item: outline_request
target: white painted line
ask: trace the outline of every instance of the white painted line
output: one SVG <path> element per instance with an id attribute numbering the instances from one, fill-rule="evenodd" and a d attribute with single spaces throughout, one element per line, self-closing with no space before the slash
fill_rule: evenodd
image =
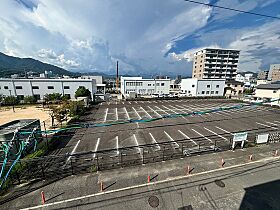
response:
<path id="1" fill-rule="evenodd" d="M 115 108 L 116 114 L 116 121 L 118 121 L 118 113 L 117 108 Z"/>
<path id="2" fill-rule="evenodd" d="M 119 154 L 119 140 L 117 135 L 116 137 L 116 143 L 117 155 Z"/>
<path id="3" fill-rule="evenodd" d="M 228 139 L 224 137 L 209 129 L 205 127 L 204 128 L 204 129 L 214 134 L 227 141 L 230 141 Z"/>
<path id="4" fill-rule="evenodd" d="M 273 125 L 278 127 L 280 125 L 266 121 L 266 123 Z"/>
<path id="5" fill-rule="evenodd" d="M 207 137 L 200 133 L 194 129 L 190 129 L 202 137 L 204 137 L 204 138 L 212 143 L 213 143 L 213 141 Z"/>
<path id="6" fill-rule="evenodd" d="M 167 114 L 169 114 L 169 113 L 163 110 L 157 106 L 154 106 L 158 109 L 160 110 L 158 111 L 161 111 Z"/>
<path id="7" fill-rule="evenodd" d="M 149 118 L 152 118 L 150 114 L 141 106 L 140 108 L 147 114 Z"/>
<path id="8" fill-rule="evenodd" d="M 190 140 L 196 145 L 199 145 L 197 143 L 184 133 L 180 130 L 177 131 L 186 138 Z"/>
<path id="9" fill-rule="evenodd" d="M 139 102 L 135 101 L 136 104 L 139 104 L 137 103 Z"/>
<path id="10" fill-rule="evenodd" d="M 154 142 L 155 142 L 158 149 L 159 151 L 160 149 L 160 147 L 158 143 L 152 134 L 153 133 L 149 133 L 150 136 Z"/>
<path id="11" fill-rule="evenodd" d="M 124 107 L 124 110 L 128 119 L 129 121 L 130 119 L 129 115 L 126 108 L 127 107 Z"/>
<path id="12" fill-rule="evenodd" d="M 131 102 L 127 102 L 130 104 L 131 104 Z"/>
<path id="13" fill-rule="evenodd" d="M 106 122 L 108 113 L 108 107 L 105 112 L 104 121 L 105 122 Z"/>
<path id="14" fill-rule="evenodd" d="M 160 117 L 162 117 L 162 115 L 161 115 L 149 106 L 148 107 L 148 108 L 158 115 Z"/>
<path id="15" fill-rule="evenodd" d="M 276 120 L 273 122 L 280 123 L 280 121 L 276 121 Z"/>
<path id="16" fill-rule="evenodd" d="M 268 125 L 262 123 L 256 122 L 256 124 L 270 128 L 275 129 L 273 130 L 277 130 L 279 129 L 272 126 Z"/>
<path id="17" fill-rule="evenodd" d="M 228 133 L 232 135 L 234 134 L 224 129 L 217 126 L 215 126 L 216 128 L 225 132 L 226 133 Z"/>
<path id="18" fill-rule="evenodd" d="M 96 152 L 98 148 L 100 140 L 100 137 L 99 139 L 98 137 L 97 142 L 95 146 L 94 152 Z M 93 158 L 97 157 L 96 156 L 96 153 L 94 153 Z"/>
<path id="19" fill-rule="evenodd" d="M 139 146 L 139 143 L 138 142 L 135 134 L 133 134 L 134 139 L 137 146 L 138 146 L 138 150 L 140 155 L 142 159 L 143 162 L 143 156 L 141 152 L 141 150 Z"/>
<path id="20" fill-rule="evenodd" d="M 132 107 L 132 108 L 137 115 L 139 119 L 143 119 L 141 117 L 134 107 Z"/>
<path id="21" fill-rule="evenodd" d="M 73 155 L 75 152 L 80 142 L 80 140 L 78 140 L 78 141 L 73 149 L 70 154 Z M 67 163 L 68 163 L 72 156 L 69 156 L 67 160 L 65 165 L 67 165 Z"/>
<path id="22" fill-rule="evenodd" d="M 172 141 L 173 141 L 177 148 L 179 147 L 179 144 L 168 134 L 165 130 L 164 132 L 168 138 Z"/>
<path id="23" fill-rule="evenodd" d="M 21 210 L 27 210 L 36 209 L 54 206 L 56 205 L 65 204 L 69 202 L 79 201 L 81 203 L 85 203 L 81 201 L 81 200 L 95 197 L 106 194 L 112 194 L 118 192 L 123 192 L 128 190 L 137 189 L 149 186 L 172 182 L 177 181 L 184 179 L 188 179 L 189 181 L 189 177 L 194 177 L 202 175 L 209 174 L 222 171 L 225 171 L 237 168 L 244 168 L 244 166 L 250 165 L 254 165 L 258 163 L 262 163 L 265 162 L 279 160 L 280 156 L 272 156 L 274 157 L 270 157 L 262 159 L 239 164 L 225 167 L 221 167 L 219 168 L 201 172 L 197 173 L 194 173 L 186 175 L 168 178 L 164 180 L 137 185 L 132 186 L 113 190 L 106 191 L 88 195 L 72 198 L 66 200 L 58 201 L 52 203 L 48 203 L 41 205 L 25 208 Z"/>

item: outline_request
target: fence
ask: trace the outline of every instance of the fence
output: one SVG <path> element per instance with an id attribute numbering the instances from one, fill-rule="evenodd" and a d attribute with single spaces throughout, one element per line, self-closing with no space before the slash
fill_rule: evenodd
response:
<path id="1" fill-rule="evenodd" d="M 218 134 L 230 140 L 228 141 L 222 140 L 216 135 L 205 136 L 213 142 L 205 141 L 204 137 L 195 138 L 196 146 L 190 146 L 190 139 L 184 139 L 176 141 L 171 141 L 160 143 L 143 145 L 106 150 L 94 152 L 92 151 L 80 153 L 61 155 L 49 155 L 44 157 L 29 159 L 23 159 L 18 162 L 11 175 L 10 178 L 11 183 L 16 184 L 35 179 L 53 179 L 62 178 L 70 175 L 88 173 L 94 172 L 100 170 L 107 170 L 124 167 L 133 166 L 164 161 L 181 158 L 185 158 L 189 156 L 194 155 L 223 151 L 231 149 L 232 143 L 231 134 L 225 133 L 227 134 Z M 278 142 L 280 141 L 280 134 L 278 131 L 266 129 L 269 134 L 269 143 Z M 253 144 L 257 135 L 261 132 L 264 133 L 263 131 L 255 130 L 248 131 L 248 141 Z M 8 162 L 7 162 L 8 169 L 12 162 Z"/>

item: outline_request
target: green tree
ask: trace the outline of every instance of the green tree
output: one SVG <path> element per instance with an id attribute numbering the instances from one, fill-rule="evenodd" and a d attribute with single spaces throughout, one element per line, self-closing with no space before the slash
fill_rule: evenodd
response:
<path id="1" fill-rule="evenodd" d="M 60 101 L 62 98 L 62 94 L 58 93 L 53 93 L 49 94 L 46 94 L 44 97 L 46 101 L 46 102 L 51 101 Z"/>
<path id="2" fill-rule="evenodd" d="M 7 105 L 14 105 L 19 104 L 19 99 L 18 101 L 17 97 L 13 96 L 8 96 L 4 98 L 4 104 Z"/>
<path id="3" fill-rule="evenodd" d="M 29 104 L 33 104 L 37 102 L 37 99 L 33 96 L 25 96 L 24 98 L 24 102 Z"/>
<path id="4" fill-rule="evenodd" d="M 75 95 L 76 99 L 78 97 L 87 97 L 91 98 L 91 92 L 89 90 L 82 86 L 83 87 L 80 87 L 76 90 Z"/>
<path id="5" fill-rule="evenodd" d="M 61 97 L 61 100 L 63 101 L 67 101 L 71 98 L 70 97 L 69 95 L 65 95 Z"/>

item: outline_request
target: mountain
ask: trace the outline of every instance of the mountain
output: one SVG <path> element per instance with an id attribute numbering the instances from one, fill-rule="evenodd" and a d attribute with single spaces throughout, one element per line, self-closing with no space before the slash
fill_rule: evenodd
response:
<path id="1" fill-rule="evenodd" d="M 10 77 L 12 74 L 16 74 L 25 75 L 25 72 L 27 72 L 31 71 L 38 74 L 43 73 L 46 71 L 52 71 L 53 74 L 61 76 L 64 75 L 72 76 L 79 75 L 79 73 L 75 73 L 71 72 L 59 67 L 49 64 L 30 58 L 20 58 L 6 55 L 6 54 L 0 52 L 0 78 L 6 77 Z"/>

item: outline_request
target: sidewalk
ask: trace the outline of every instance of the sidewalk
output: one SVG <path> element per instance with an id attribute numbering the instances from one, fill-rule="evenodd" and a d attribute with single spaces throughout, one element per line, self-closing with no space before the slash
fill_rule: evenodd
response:
<path id="1" fill-rule="evenodd" d="M 141 185 L 147 184 L 149 175 L 150 177 L 150 182 L 154 182 L 159 183 L 165 180 L 176 179 L 182 179 L 188 176 L 196 176 L 196 174 L 206 174 L 211 171 L 222 170 L 237 166 L 252 164 L 256 161 L 265 160 L 272 160 L 278 158 L 278 157 L 273 158 L 276 149 L 280 149 L 280 143 L 275 144 L 263 145 L 257 147 L 247 148 L 242 150 L 228 151 L 216 153 L 206 154 L 198 156 L 186 157 L 187 158 L 138 166 L 99 172 L 82 176 L 71 176 L 51 183 L 45 182 L 43 187 L 39 186 L 43 183 L 37 183 L 28 187 L 19 188 L 16 190 L 24 195 L 5 203 L 2 203 L 7 199 L 12 197 L 12 195 L 1 198 L 3 209 L 16 209 L 39 205 L 41 204 L 41 191 L 45 191 L 46 204 L 53 202 L 64 200 L 86 195 L 98 193 L 100 192 L 101 180 L 103 184 L 103 192 Z M 188 175 L 188 165 L 189 167 L 189 175 Z M 222 162 L 224 163 L 222 167 Z"/>

